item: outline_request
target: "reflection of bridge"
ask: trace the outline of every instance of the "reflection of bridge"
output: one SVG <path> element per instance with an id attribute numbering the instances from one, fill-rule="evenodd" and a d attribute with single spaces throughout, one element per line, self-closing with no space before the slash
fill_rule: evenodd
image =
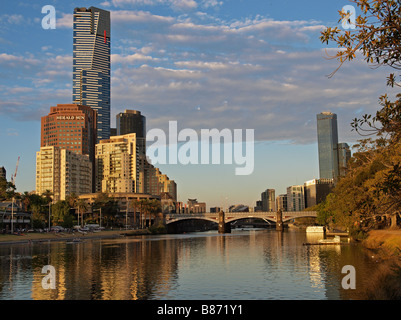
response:
<path id="1" fill-rule="evenodd" d="M 227 212 L 225 215 L 225 223 L 230 223 L 236 220 L 243 219 L 248 219 L 252 218 L 257 219 L 261 219 L 267 222 L 277 222 L 277 212 L 232 212 L 234 213 Z M 192 220 L 194 219 L 210 221 L 217 223 L 219 223 L 219 213 L 199 213 L 195 214 L 166 214 L 165 218 L 166 224 L 169 224 L 185 220 Z M 316 217 L 317 215 L 316 211 L 300 211 L 296 212 L 282 212 L 282 223 L 293 219 L 305 217 Z"/>

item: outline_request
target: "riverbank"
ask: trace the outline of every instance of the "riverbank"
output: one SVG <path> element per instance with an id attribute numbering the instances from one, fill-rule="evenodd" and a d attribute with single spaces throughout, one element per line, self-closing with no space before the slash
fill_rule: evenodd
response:
<path id="1" fill-rule="evenodd" d="M 401 230 L 399 229 L 392 230 L 373 230 L 369 232 L 367 239 L 363 241 L 364 246 L 369 249 L 376 252 L 383 259 L 385 259 L 397 257 L 401 257 Z"/>
<path id="2" fill-rule="evenodd" d="M 401 299 L 401 230 L 398 229 L 394 230 L 374 230 L 370 231 L 368 237 L 363 242 L 364 247 L 368 249 L 371 254 L 372 259 L 374 259 L 378 262 L 378 266 L 376 270 L 372 270 L 372 275 L 370 280 L 371 284 L 370 288 L 366 293 L 366 299 L 371 300 L 397 300 Z"/>
<path id="3" fill-rule="evenodd" d="M 118 238 L 128 236 L 146 235 L 151 234 L 147 229 L 133 230 L 106 230 L 98 232 L 88 232 L 84 234 L 79 232 L 71 233 L 58 232 L 40 233 L 28 233 L 20 235 L 12 235 L 8 234 L 4 235 L 0 235 L 0 245 L 11 244 L 16 244 L 33 243 L 49 241 L 70 241 L 76 239 L 84 240 L 87 239 L 99 239 Z"/>

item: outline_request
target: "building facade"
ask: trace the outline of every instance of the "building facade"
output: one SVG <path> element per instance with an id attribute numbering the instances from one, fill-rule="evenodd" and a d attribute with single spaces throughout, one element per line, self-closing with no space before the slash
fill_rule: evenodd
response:
<path id="1" fill-rule="evenodd" d="M 57 104 L 57 106 L 51 107 L 49 114 L 41 118 L 41 147 L 50 146 L 54 146 L 73 151 L 78 154 L 82 154 L 89 155 L 90 159 L 94 159 L 96 139 L 97 113 L 88 106 L 72 104 Z"/>
<path id="2" fill-rule="evenodd" d="M 329 193 L 331 193 L 334 187 L 334 179 L 314 179 L 304 183 L 305 197 L 306 204 L 305 205 L 306 208 L 312 207 L 324 201 Z"/>
<path id="3" fill-rule="evenodd" d="M 291 186 L 287 188 L 287 211 L 301 211 L 305 209 L 305 203 L 304 186 L 302 185 L 294 185 L 296 186 Z"/>
<path id="4" fill-rule="evenodd" d="M 57 104 L 57 106 L 52 106 L 48 115 L 41 118 L 41 147 L 52 146 L 69 150 L 82 155 L 88 155 L 94 169 L 97 126 L 97 112 L 88 106 L 73 104 Z M 95 187 L 94 183 L 95 181 L 94 171 L 92 169 L 92 188 L 91 193 Z"/>
<path id="5" fill-rule="evenodd" d="M 284 212 L 288 211 L 287 200 L 287 194 L 283 194 L 276 197 L 276 211 L 282 210 L 282 212 Z"/>
<path id="6" fill-rule="evenodd" d="M 206 213 L 206 203 L 202 202 L 198 202 L 197 199 L 188 199 L 187 204 L 185 207 L 184 212 L 185 213 L 191 214 L 191 213 L 195 214 L 200 213 Z"/>
<path id="7" fill-rule="evenodd" d="M 73 103 L 89 106 L 98 112 L 97 124 L 97 141 L 110 138 L 110 108 L 111 104 L 110 97 L 110 69 L 111 65 L 110 60 L 111 47 L 110 18 L 110 12 L 94 7 L 88 8 L 75 8 L 73 15 Z"/>
<path id="8" fill-rule="evenodd" d="M 339 143 L 338 146 L 338 155 L 339 171 L 339 175 L 342 177 L 346 175 L 348 166 L 348 161 L 350 160 L 351 156 L 351 151 L 349 145 L 346 143 Z"/>
<path id="9" fill-rule="evenodd" d="M 261 192 L 262 210 L 264 212 L 268 212 L 275 211 L 276 207 L 275 202 L 275 190 L 273 189 L 266 189 L 262 194 Z"/>
<path id="10" fill-rule="evenodd" d="M 338 138 L 337 115 L 330 112 L 324 112 L 317 115 L 317 127 L 318 143 L 319 163 L 319 167 L 320 179 L 337 179 L 339 175 L 338 156 Z"/>
<path id="11" fill-rule="evenodd" d="M 157 195 L 159 196 L 163 193 L 168 193 L 172 198 L 177 203 L 177 185 L 175 181 L 170 179 L 167 175 L 162 173 L 159 168 L 156 167 L 147 161 L 146 156 L 140 153 L 139 160 L 139 171 L 138 192 L 148 194 Z M 140 148 L 137 149 L 140 150 Z"/>
<path id="12" fill-rule="evenodd" d="M 126 135 L 109 137 L 110 139 L 100 141 L 96 146 L 95 166 L 96 184 L 96 192 L 119 193 L 135 193 L 139 192 L 138 182 L 139 178 L 139 169 L 138 165 L 139 159 L 139 154 L 137 144 L 137 138 L 135 133 Z"/>
<path id="13" fill-rule="evenodd" d="M 117 135 L 123 135 L 131 133 L 136 133 L 138 138 L 146 138 L 146 118 L 142 115 L 140 111 L 134 110 L 126 110 L 116 115 L 116 123 Z"/>
<path id="14" fill-rule="evenodd" d="M 41 147 L 39 152 L 36 155 L 36 193 L 40 195 L 44 193 L 48 190 L 53 194 L 53 201 L 65 200 L 67 196 L 73 193 L 78 195 L 92 192 L 92 165 L 88 155 L 81 155 L 69 150 L 60 148 L 56 146 L 49 146 L 47 147 Z"/>

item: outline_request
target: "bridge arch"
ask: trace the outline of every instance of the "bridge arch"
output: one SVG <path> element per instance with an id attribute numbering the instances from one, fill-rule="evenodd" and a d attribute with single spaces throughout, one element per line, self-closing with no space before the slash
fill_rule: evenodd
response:
<path id="1" fill-rule="evenodd" d="M 258 218 L 263 220 L 275 223 L 277 222 L 277 212 L 236 212 L 232 213 L 228 212 L 229 213 L 225 213 L 225 223 L 230 223 L 241 219 Z M 219 224 L 219 213 L 202 213 L 200 214 L 167 214 L 165 221 L 167 225 L 177 222 L 185 220 L 193 220 L 195 219 L 209 221 Z M 282 221 L 287 222 L 293 219 L 301 218 L 306 217 L 317 217 L 317 211 L 299 211 L 297 212 L 282 212 Z"/>

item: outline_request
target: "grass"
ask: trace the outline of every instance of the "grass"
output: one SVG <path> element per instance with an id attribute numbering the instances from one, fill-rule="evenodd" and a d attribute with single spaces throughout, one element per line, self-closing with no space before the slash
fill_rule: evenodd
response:
<path id="1" fill-rule="evenodd" d="M 401 230 L 372 230 L 363 242 L 365 247 L 375 252 L 380 258 L 381 262 L 376 271 L 371 276 L 371 286 L 365 293 L 365 299 L 370 300 L 401 300 Z"/>

